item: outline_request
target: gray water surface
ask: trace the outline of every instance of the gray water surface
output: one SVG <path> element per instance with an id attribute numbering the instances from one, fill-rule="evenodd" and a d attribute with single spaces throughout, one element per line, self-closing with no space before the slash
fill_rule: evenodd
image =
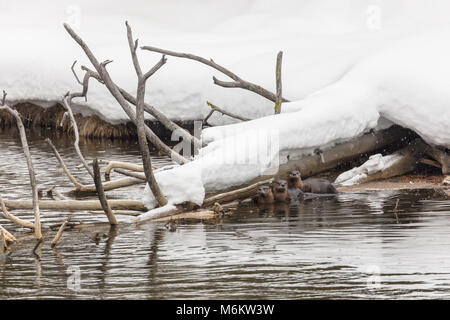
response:
<path id="1" fill-rule="evenodd" d="M 149 223 L 138 226 L 123 223 L 117 228 L 87 229 L 65 232 L 56 249 L 50 249 L 51 236 L 43 243 L 40 260 L 32 253 L 35 241 L 31 239 L 14 246 L 10 257 L 0 255 L 0 299 L 33 299 L 56 298 L 85 299 L 208 299 L 393 298 L 450 298 L 450 202 L 437 192 L 423 190 L 418 192 L 392 191 L 349 193 L 309 200 L 297 206 L 277 206 L 261 208 L 248 204 L 240 206 L 234 215 L 217 221 L 180 223 L 175 232 L 168 231 L 163 223 Z M 16 132 L 0 132 L 0 196 L 9 199 L 25 199 L 31 196 L 25 159 Z M 57 172 L 58 164 L 51 150 L 44 141 L 46 132 L 34 131 L 28 135 L 38 182 L 46 190 L 56 184 L 62 193 L 71 189 L 70 181 L 62 174 Z M 87 159 L 100 158 L 139 163 L 138 145 L 132 142 L 82 141 L 82 150 Z M 67 164 L 84 183 L 92 183 L 82 169 L 73 169 L 79 163 L 70 138 L 51 136 L 54 142 Z M 109 198 L 140 199 L 144 186 L 137 186 L 108 193 Z M 42 211 L 42 222 L 44 227 L 64 221 L 68 212 Z M 76 212 L 74 216 L 84 222 L 107 221 L 102 215 L 94 215 L 87 212 Z M 26 230 L 18 228 L 1 217 L 0 223 L 17 236 L 26 235 Z M 25 219 L 33 220 L 31 210 L 17 210 L 12 212 Z M 168 159 L 156 156 L 154 164 L 158 166 L 168 163 Z M 399 222 L 392 210 L 399 198 Z"/>

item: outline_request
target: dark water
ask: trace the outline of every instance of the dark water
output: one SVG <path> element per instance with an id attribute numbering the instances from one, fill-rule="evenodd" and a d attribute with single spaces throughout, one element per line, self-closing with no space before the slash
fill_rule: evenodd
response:
<path id="1" fill-rule="evenodd" d="M 241 206 L 235 215 L 219 221 L 180 224 L 175 232 L 168 231 L 162 223 L 143 224 L 139 226 L 123 224 L 115 229 L 66 231 L 56 249 L 50 249 L 50 236 L 42 246 L 40 260 L 33 254 L 34 240 L 25 241 L 13 247 L 11 257 L 0 256 L 0 299 L 16 298 L 39 299 L 47 298 L 102 299 L 215 299 L 266 298 L 283 299 L 314 298 L 450 298 L 450 202 L 437 192 L 431 191 L 410 192 L 385 191 L 381 192 L 350 193 L 308 201 L 298 206 L 280 206 L 261 208 L 249 205 Z M 0 194 L 6 199 L 21 199 L 30 197 L 26 165 L 17 135 L 9 133 L 0 133 Z M 66 177 L 56 171 L 57 163 L 41 132 L 30 134 L 30 145 L 39 184 L 47 190 L 56 184 L 61 192 L 71 189 Z M 94 157 L 139 163 L 137 144 L 132 143 L 90 141 L 83 143 L 83 151 L 88 160 Z M 70 168 L 79 164 L 69 139 L 62 137 L 51 137 Z M 110 197 L 139 199 L 143 186 L 107 193 Z M 42 218 L 44 227 L 64 220 L 68 213 L 43 211 Z M 75 216 L 84 221 L 105 221 L 104 217 L 78 211 Z M 0 217 L 0 223 L 17 236 L 27 234 Z M 13 211 L 16 215 L 33 220 L 31 211 Z M 399 199 L 399 222 L 392 213 L 397 199 Z M 89 182 L 83 171 L 74 169 L 80 179 Z M 158 166 L 168 161 L 160 156 L 155 162 Z"/>

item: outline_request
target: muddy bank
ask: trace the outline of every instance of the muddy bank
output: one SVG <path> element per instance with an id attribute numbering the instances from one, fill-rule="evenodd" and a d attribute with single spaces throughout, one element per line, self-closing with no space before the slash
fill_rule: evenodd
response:
<path id="1" fill-rule="evenodd" d="M 29 128 L 35 128 L 39 127 L 54 130 L 58 130 L 71 134 L 73 130 L 69 121 L 65 121 L 62 127 L 59 127 L 65 111 L 61 104 L 56 104 L 46 108 L 27 102 L 21 102 L 12 106 L 21 114 L 25 126 Z M 84 116 L 80 113 L 76 113 L 75 118 L 78 124 L 79 132 L 82 137 L 89 138 L 124 139 L 134 139 L 136 136 L 136 128 L 134 124 L 129 121 L 125 123 L 116 124 L 112 124 L 102 119 L 96 114 Z M 156 135 L 166 142 L 171 141 L 171 132 L 158 121 L 146 120 L 147 125 L 154 131 Z M 4 110 L 0 110 L 0 128 L 8 128 L 12 126 L 16 127 L 16 121 Z M 193 121 L 174 121 L 180 126 L 193 133 Z"/>

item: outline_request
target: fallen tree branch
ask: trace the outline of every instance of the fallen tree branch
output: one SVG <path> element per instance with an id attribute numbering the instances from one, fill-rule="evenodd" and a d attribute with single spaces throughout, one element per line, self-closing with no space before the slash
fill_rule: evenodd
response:
<path id="1" fill-rule="evenodd" d="M 101 210 L 103 209 L 100 202 L 97 200 L 62 200 L 58 201 L 50 200 L 40 200 L 39 205 L 41 209 L 68 210 Z M 123 200 L 109 200 L 109 204 L 112 210 L 124 210 L 145 211 L 147 210 L 143 203 L 139 201 Z M 6 206 L 9 210 L 24 209 L 29 209 L 33 207 L 32 201 L 28 200 L 4 200 Z"/>
<path id="2" fill-rule="evenodd" d="M 375 151 L 390 147 L 396 143 L 405 143 L 410 132 L 409 130 L 398 126 L 393 126 L 388 129 L 372 133 L 368 133 L 344 143 L 338 144 L 326 150 L 321 151 L 319 154 L 304 156 L 298 159 L 290 160 L 286 163 L 280 164 L 277 174 L 272 177 L 285 179 L 289 171 L 298 170 L 304 178 L 311 176 L 315 174 L 329 170 L 352 160 L 360 158 L 361 155 L 374 153 Z M 245 185 L 250 185 L 262 180 L 266 180 L 269 176 L 259 176 Z"/>
<path id="3" fill-rule="evenodd" d="M 212 196 L 205 198 L 203 202 L 202 207 L 207 207 L 212 205 L 216 203 L 216 202 L 220 203 L 234 201 L 232 200 L 247 198 L 255 194 L 256 190 L 261 186 L 265 184 L 271 184 L 272 178 L 267 180 L 259 181 L 249 186 L 223 193 Z"/>
<path id="4" fill-rule="evenodd" d="M 105 170 L 105 180 L 108 181 L 110 180 L 110 176 L 111 170 L 117 168 L 121 168 L 133 171 L 142 172 L 144 172 L 144 170 L 142 166 L 140 166 L 133 164 L 115 161 L 110 161 L 107 166 Z"/>
<path id="5" fill-rule="evenodd" d="M 47 138 L 45 141 L 50 145 L 63 170 L 73 184 L 75 188 L 74 193 L 96 193 L 97 191 L 95 185 L 84 185 L 77 181 L 77 180 L 71 173 L 65 164 L 64 160 L 63 160 L 53 144 L 50 139 Z M 103 186 L 105 191 L 108 191 L 116 189 L 134 185 L 143 183 L 142 179 L 130 178 L 125 178 L 106 182 Z"/>
<path id="6" fill-rule="evenodd" d="M 226 115 L 232 118 L 234 118 L 243 121 L 247 121 L 251 120 L 251 119 L 236 115 L 230 112 L 228 112 L 222 109 L 208 101 L 207 100 L 207 105 L 211 107 L 211 111 L 208 114 L 204 119 L 203 121 L 203 125 L 206 124 L 207 124 L 208 119 L 211 117 L 214 112 L 218 112 L 224 115 Z"/>
<path id="7" fill-rule="evenodd" d="M 209 60 L 192 54 L 175 52 L 154 47 L 150 46 L 142 46 L 141 49 L 159 53 L 166 55 L 171 56 L 193 60 L 197 61 L 201 63 L 209 66 L 219 71 L 235 81 L 232 82 L 227 82 L 219 80 L 215 77 L 213 77 L 213 82 L 217 85 L 228 88 L 240 88 L 248 90 L 258 94 L 273 102 L 277 99 L 275 94 L 265 89 L 260 86 L 244 80 L 232 72 L 220 65 L 216 63 L 211 59 Z M 282 100 L 285 102 L 289 102 L 289 100 L 283 98 Z"/>
<path id="8" fill-rule="evenodd" d="M 71 218 L 71 216 L 69 216 L 60 227 L 57 233 L 51 243 L 51 246 L 52 248 L 56 246 L 56 245 L 60 239 L 64 231 L 66 226 L 69 222 Z"/>
<path id="9" fill-rule="evenodd" d="M 9 232 L 2 226 L 0 224 L 0 231 L 3 235 L 3 237 L 6 241 L 11 242 L 15 242 L 17 239 Z"/>
<path id="10" fill-rule="evenodd" d="M 8 212 L 4 202 L 1 196 L 0 195 L 0 200 L 2 212 L 3 217 L 23 227 L 27 228 L 34 229 L 35 226 L 34 223 L 21 219 L 13 215 Z"/>
<path id="11" fill-rule="evenodd" d="M 119 169 L 115 169 L 115 172 L 119 173 L 126 176 L 133 177 L 139 179 L 144 181 L 142 182 L 146 182 L 146 178 L 144 174 L 140 174 L 136 172 L 130 172 L 125 170 Z"/>
<path id="12" fill-rule="evenodd" d="M 54 186 L 46 192 L 49 197 L 55 198 L 54 197 L 58 198 L 55 200 L 69 200 L 69 198 L 63 195 L 57 190 L 56 191 L 56 186 Z"/>
<path id="13" fill-rule="evenodd" d="M 11 115 L 15 117 L 21 140 L 23 150 L 26 158 L 28 170 L 29 171 L 30 183 L 32 190 L 32 199 L 34 215 L 34 227 L 35 235 L 38 240 L 42 239 L 41 225 L 40 220 L 39 199 L 36 179 L 29 149 L 26 135 L 25 131 L 24 126 L 19 113 L 15 110 L 5 104 L 6 97 L 6 93 L 7 92 L 3 91 L 2 105 L 0 106 L 0 110 L 3 109 L 7 110 Z"/>
<path id="14" fill-rule="evenodd" d="M 98 197 L 102 207 L 108 219 L 108 220 L 111 225 L 117 225 L 118 223 L 109 205 L 105 195 L 101 179 L 100 171 L 97 158 L 96 160 L 95 158 L 93 163 L 94 175 L 94 180 L 96 187 Z"/>
<path id="15" fill-rule="evenodd" d="M 108 60 L 100 63 L 96 58 L 85 42 L 75 33 L 66 22 L 63 26 L 70 35 L 81 47 L 97 71 L 104 84 L 134 124 L 137 124 L 136 114 L 129 105 L 127 101 L 122 94 L 115 83 L 112 80 L 105 66 L 112 61 Z M 167 155 L 177 163 L 182 164 L 189 162 L 187 159 L 171 149 L 160 140 L 148 126 L 145 126 L 145 133 L 150 142 L 154 145 L 163 153 Z"/>

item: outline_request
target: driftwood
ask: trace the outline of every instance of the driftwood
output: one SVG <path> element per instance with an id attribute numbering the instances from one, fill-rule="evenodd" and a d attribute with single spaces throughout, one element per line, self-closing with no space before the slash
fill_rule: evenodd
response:
<path id="1" fill-rule="evenodd" d="M 145 174 L 141 174 L 136 172 L 123 170 L 121 169 L 115 169 L 114 171 L 123 175 L 135 178 L 142 180 L 144 181 L 142 182 L 146 182 L 146 178 Z"/>
<path id="2" fill-rule="evenodd" d="M 249 186 L 231 191 L 219 194 L 206 198 L 203 202 L 202 207 L 207 207 L 212 205 L 216 203 L 216 202 L 220 203 L 229 202 L 237 199 L 241 199 L 249 197 L 255 194 L 256 191 L 260 186 L 271 183 L 272 179 L 263 180 Z"/>
<path id="3" fill-rule="evenodd" d="M 120 168 L 134 171 L 143 172 L 145 172 L 144 171 L 143 167 L 135 164 L 126 163 L 122 162 L 114 161 L 110 161 L 107 166 L 105 170 L 105 180 L 108 181 L 110 180 L 110 174 L 113 169 Z"/>
<path id="4" fill-rule="evenodd" d="M 106 69 L 106 65 L 112 62 L 110 59 L 100 63 L 97 59 L 87 45 L 71 28 L 66 22 L 63 26 L 73 39 L 78 43 L 85 53 L 96 70 L 101 80 L 134 124 L 137 124 L 136 114 L 132 109 L 122 94 L 117 86 L 113 81 Z M 188 163 L 188 160 L 176 152 L 171 149 L 160 140 L 148 126 L 144 126 L 146 135 L 150 142 L 155 146 L 163 153 L 167 155 L 176 162 L 180 164 Z M 84 68 L 88 70 L 90 69 Z"/>
<path id="5" fill-rule="evenodd" d="M 66 210 L 101 210 L 103 209 L 100 202 L 97 200 L 62 200 L 58 201 L 50 200 L 40 200 L 39 205 L 41 209 Z M 142 202 L 138 201 L 122 200 L 109 200 L 109 204 L 112 210 L 126 210 L 145 211 L 147 210 Z M 6 206 L 9 210 L 24 209 L 29 209 L 33 208 L 33 203 L 29 200 L 4 200 Z"/>
<path id="6" fill-rule="evenodd" d="M 280 51 L 277 56 L 276 71 L 276 93 L 275 110 L 275 114 L 280 114 L 281 112 L 281 106 L 283 101 L 282 96 L 282 88 L 281 73 L 281 69 L 283 52 L 281 51 Z"/>
<path id="7" fill-rule="evenodd" d="M 24 126 L 19 113 L 15 110 L 10 107 L 5 103 L 6 97 L 6 93 L 4 90 L 3 93 L 2 103 L 0 106 L 0 110 L 3 109 L 7 110 L 11 115 L 15 117 L 20 136 L 23 149 L 26 159 L 30 178 L 30 182 L 32 190 L 32 200 L 34 215 L 34 227 L 35 235 L 38 240 L 42 239 L 41 225 L 40 220 L 39 199 L 36 179 L 32 162 L 31 155 L 29 149 L 26 135 L 25 131 Z"/>
<path id="8" fill-rule="evenodd" d="M 96 185 L 83 185 L 72 175 L 70 171 L 65 164 L 64 160 L 61 157 L 59 153 L 49 138 L 48 137 L 45 141 L 49 144 L 53 151 L 63 170 L 73 184 L 75 188 L 74 193 L 96 193 Z M 120 179 L 106 182 L 103 186 L 104 190 L 107 191 L 134 185 L 143 183 L 142 179 L 132 178 L 124 178 Z"/>
<path id="9" fill-rule="evenodd" d="M 13 215 L 8 212 L 5 204 L 1 196 L 0 198 L 1 208 L 3 217 L 23 227 L 27 228 L 34 229 L 35 226 L 34 223 L 21 219 Z"/>
<path id="10" fill-rule="evenodd" d="M 153 171 L 150 152 L 145 133 L 144 110 L 144 103 L 146 87 L 146 81 L 166 63 L 166 59 L 164 55 L 156 65 L 144 74 L 142 71 L 136 52 L 138 45 L 138 40 L 133 41 L 133 38 L 131 28 L 127 22 L 126 22 L 128 42 L 133 63 L 138 79 L 136 102 L 136 123 L 138 139 L 141 153 L 145 176 L 146 176 L 147 182 L 156 200 L 161 207 L 169 203 L 163 194 L 154 176 Z"/>
<path id="11" fill-rule="evenodd" d="M 64 231 L 66 226 L 69 222 L 71 217 L 69 216 L 66 220 L 60 227 L 51 243 L 51 246 L 52 248 L 56 246 L 56 245 L 60 239 Z"/>
<path id="12" fill-rule="evenodd" d="M 53 186 L 52 188 L 47 191 L 47 196 L 54 198 L 56 198 L 56 200 L 69 200 L 69 198 L 61 194 L 56 188 L 56 186 Z"/>
<path id="13" fill-rule="evenodd" d="M 211 59 L 209 60 L 192 54 L 176 52 L 154 47 L 150 46 L 142 46 L 141 49 L 159 53 L 170 56 L 189 59 L 194 60 L 209 66 L 221 72 L 233 80 L 232 82 L 228 82 L 219 80 L 215 77 L 213 77 L 214 84 L 227 88 L 240 88 L 248 90 L 258 94 L 273 102 L 277 99 L 275 94 L 266 89 L 265 89 L 260 86 L 244 80 L 232 72 L 220 65 L 216 63 Z M 289 100 L 283 98 L 282 100 L 285 102 L 289 102 Z"/>
<path id="14" fill-rule="evenodd" d="M 14 242 L 18 240 L 9 232 L 2 226 L 0 224 L 0 231 L 2 234 L 2 238 L 6 241 L 10 242 Z"/>
<path id="15" fill-rule="evenodd" d="M 388 166 L 378 171 L 375 169 L 371 172 L 359 172 L 357 168 L 351 170 L 343 173 L 335 180 L 340 183 L 343 185 L 359 184 L 371 181 L 390 178 L 391 177 L 399 176 L 412 171 L 416 168 L 419 160 L 425 149 L 425 143 L 420 139 L 416 139 L 407 146 L 388 156 L 390 159 Z M 352 170 L 354 172 L 358 171 L 358 176 L 356 177 L 352 174 Z M 350 173 L 347 175 L 350 179 L 346 181 L 346 173 Z"/>
<path id="16" fill-rule="evenodd" d="M 232 118 L 234 118 L 243 121 L 247 121 L 251 120 L 251 119 L 240 116 L 224 110 L 215 105 L 208 101 L 207 100 L 207 105 L 210 106 L 211 110 L 208 114 L 204 119 L 203 121 L 203 125 L 208 124 L 207 122 L 214 112 L 218 112 L 224 115 L 226 115 Z"/>
<path id="17" fill-rule="evenodd" d="M 117 215 L 134 216 L 138 216 L 142 214 L 142 212 L 127 210 L 117 210 L 112 212 L 114 213 L 112 214 Z M 104 215 L 104 211 L 100 210 L 91 210 L 93 211 L 89 211 L 89 213 L 96 214 L 100 214 Z"/>
<path id="18" fill-rule="evenodd" d="M 95 158 L 93 163 L 94 175 L 94 180 L 96 187 L 98 197 L 102 207 L 111 225 L 117 225 L 118 223 L 113 212 L 112 211 L 111 207 L 109 205 L 104 192 L 103 185 L 101 180 L 101 176 L 97 158 L 96 160 Z"/>

